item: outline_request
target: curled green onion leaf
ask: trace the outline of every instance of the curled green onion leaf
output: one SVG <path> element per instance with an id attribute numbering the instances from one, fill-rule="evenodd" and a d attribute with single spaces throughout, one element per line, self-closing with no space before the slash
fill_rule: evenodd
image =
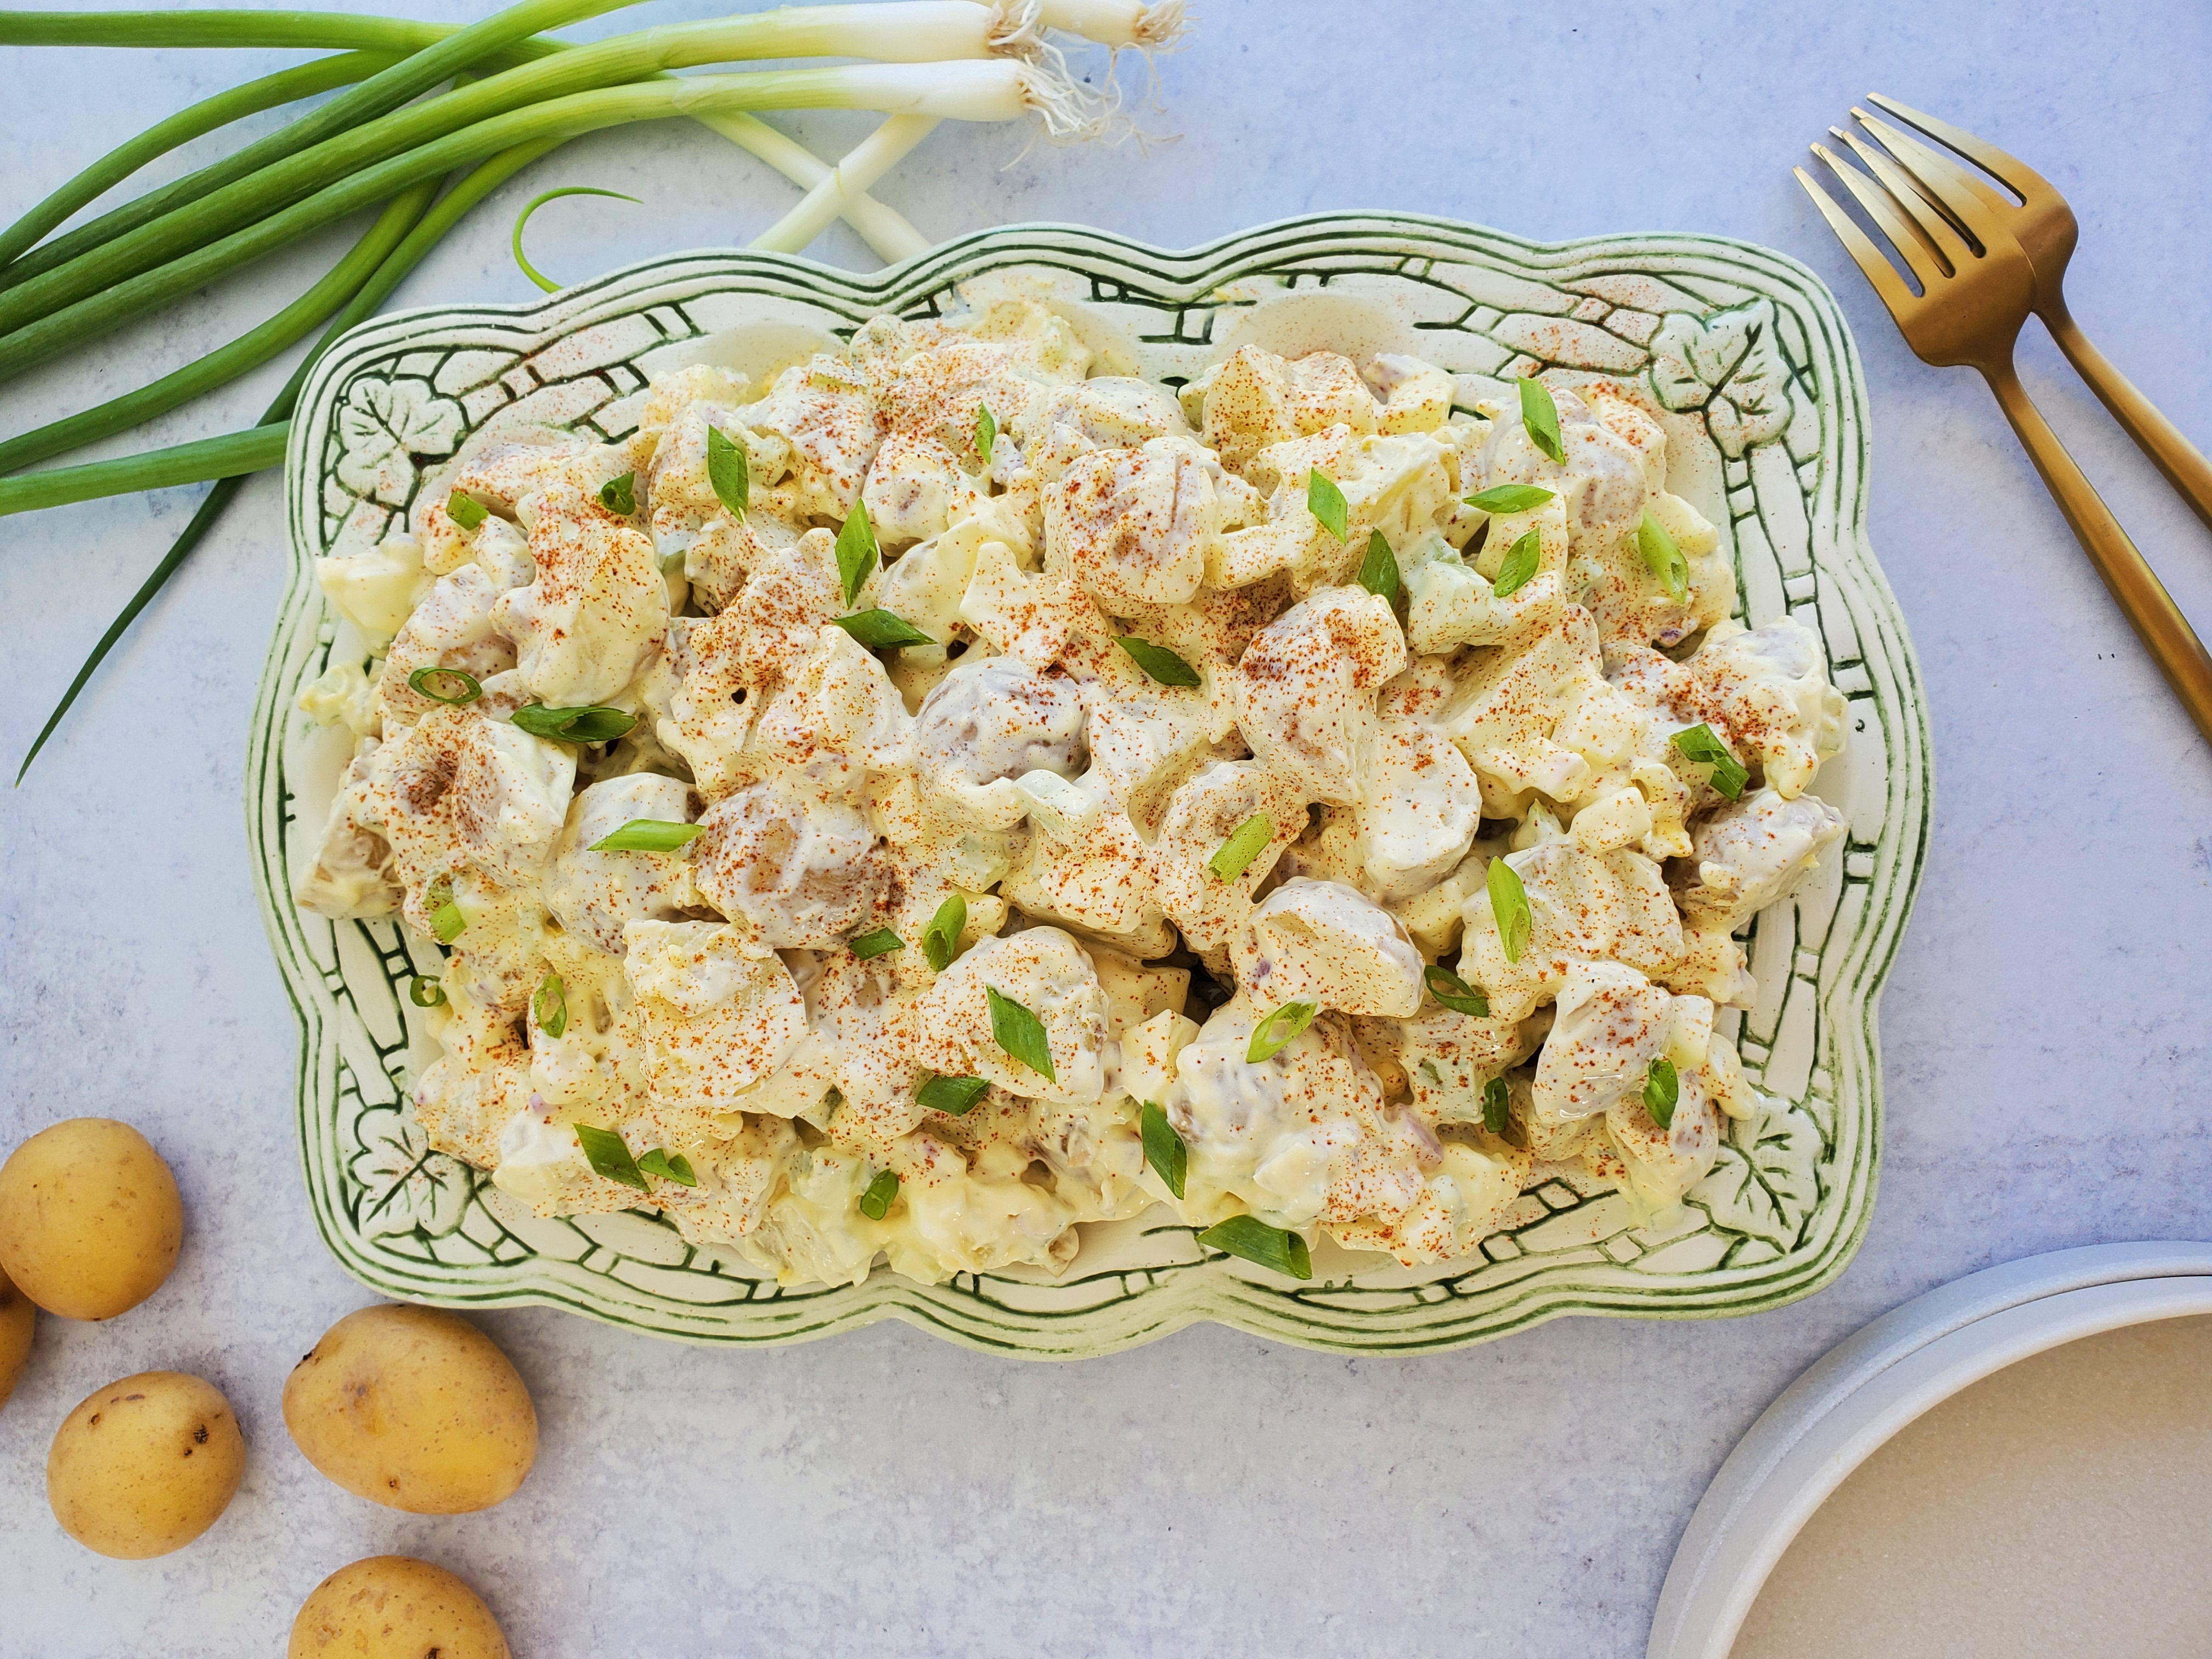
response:
<path id="1" fill-rule="evenodd" d="M 410 986 L 410 1000 L 417 1007 L 427 1009 L 447 1004 L 447 997 L 438 980 L 431 975 L 417 975 L 412 977 Z"/>
<path id="2" fill-rule="evenodd" d="M 879 560 L 878 544 L 864 502 L 858 501 L 841 528 L 836 544 L 836 553 L 844 600 L 851 606 Z"/>
<path id="3" fill-rule="evenodd" d="M 610 480 L 601 487 L 598 495 L 601 504 L 615 513 L 626 516 L 634 514 L 637 511 L 635 493 L 635 471 Z"/>
<path id="4" fill-rule="evenodd" d="M 1455 1012 L 1477 1018 L 1486 1018 L 1490 1011 L 1486 998 L 1480 991 L 1470 986 L 1457 974 L 1438 964 L 1425 968 L 1423 978 L 1429 992 L 1440 1005 Z"/>
<path id="5" fill-rule="evenodd" d="M 988 470 L 991 464 L 998 428 L 994 417 L 987 405 L 979 405 L 975 430 L 975 446 L 983 468 Z"/>
<path id="6" fill-rule="evenodd" d="M 1494 1135 L 1503 1135 L 1508 1125 L 1510 1101 L 1509 1086 L 1503 1077 L 1491 1079 L 1486 1085 L 1483 1096 L 1482 1119 L 1485 1130 Z"/>
<path id="7" fill-rule="evenodd" d="M 1652 514 L 1646 510 L 1636 532 L 1636 544 L 1644 562 L 1670 599 L 1679 603 L 1686 599 L 1687 592 L 1687 568 L 1686 560 L 1673 537 Z"/>
<path id="8" fill-rule="evenodd" d="M 741 519 L 748 508 L 750 485 L 748 453 L 744 447 L 731 440 L 721 429 L 710 426 L 707 431 L 708 469 L 709 483 L 718 500 L 729 513 Z"/>
<path id="9" fill-rule="evenodd" d="M 414 670 L 407 678 L 410 688 L 423 696 L 448 706 L 463 706 L 482 696 L 482 685 L 474 677 L 463 671 L 429 665 Z"/>
<path id="10" fill-rule="evenodd" d="M 591 852 L 641 852 L 665 854 L 678 852 L 704 832 L 701 824 L 642 818 L 631 820 L 586 849 Z"/>
<path id="11" fill-rule="evenodd" d="M 1133 636 L 1118 636 L 1116 642 L 1146 674 L 1157 683 L 1176 687 L 1195 688 L 1202 684 L 1201 677 L 1183 658 L 1171 650 Z"/>
<path id="12" fill-rule="evenodd" d="M 647 1193 L 649 1186 L 622 1137 L 612 1131 L 580 1122 L 572 1126 L 579 1145 L 592 1170 L 603 1177 Z"/>
<path id="13" fill-rule="evenodd" d="M 565 987 L 558 974 L 550 973 L 542 980 L 532 998 L 532 1011 L 537 1024 L 549 1038 L 559 1039 L 564 1033 L 568 1017 L 565 1001 Z"/>
<path id="14" fill-rule="evenodd" d="M 1523 883 L 1503 856 L 1491 860 L 1486 882 L 1504 955 L 1509 963 L 1516 963 L 1530 941 L 1533 920 Z"/>
<path id="15" fill-rule="evenodd" d="M 1264 812 L 1255 814 L 1239 825 L 1207 860 L 1207 866 L 1218 879 L 1227 882 L 1241 875 L 1271 842 L 1276 830 L 1271 817 Z"/>
<path id="16" fill-rule="evenodd" d="M 1554 498 L 1554 492 L 1534 485 L 1509 483 L 1494 486 L 1463 499 L 1467 504 L 1493 514 L 1518 513 L 1530 510 Z"/>
<path id="17" fill-rule="evenodd" d="M 1369 544 L 1358 574 L 1359 586 L 1394 605 L 1401 586 L 1401 572 L 1393 550 L 1380 530 L 1371 532 Z"/>
<path id="18" fill-rule="evenodd" d="M 693 1168 L 683 1154 L 670 1154 L 665 1149 L 655 1148 L 636 1159 L 636 1166 L 642 1174 L 657 1176 L 688 1187 L 696 1188 L 700 1183 Z"/>
<path id="19" fill-rule="evenodd" d="M 882 927 L 855 937 L 848 941 L 848 948 L 855 957 L 866 960 L 905 948 L 904 942 L 890 927 Z"/>
<path id="20" fill-rule="evenodd" d="M 1507 552 L 1492 591 L 1496 597 L 1506 597 L 1517 591 L 1536 574 L 1540 564 L 1541 545 L 1540 532 L 1532 530 L 1516 540 Z"/>
<path id="21" fill-rule="evenodd" d="M 1310 1025 L 1319 1012 L 1318 1004 L 1306 1000 L 1294 1000 L 1282 1005 L 1262 1018 L 1255 1027 L 1248 1048 L 1247 1062 L 1257 1064 L 1271 1059 Z"/>
<path id="22" fill-rule="evenodd" d="M 594 744 L 614 741 L 627 734 L 636 724 L 636 716 L 625 711 L 602 706 L 555 708 L 534 702 L 515 710 L 511 723 L 532 735 L 549 740 L 582 744 Z"/>
<path id="23" fill-rule="evenodd" d="M 859 1200 L 859 1208 L 868 1218 L 879 1221 L 884 1218 L 899 1190 L 900 1182 L 896 1173 L 887 1170 L 878 1172 L 870 1182 Z"/>
<path id="24" fill-rule="evenodd" d="M 909 646 L 928 646 L 939 643 L 890 611 L 878 607 L 833 618 L 834 622 L 865 647 L 873 649 Z"/>
<path id="25" fill-rule="evenodd" d="M 612 190 L 585 186 L 570 186 L 551 189 L 531 199 L 518 216 L 511 232 L 511 252 L 520 270 L 544 292 L 557 292 L 562 285 L 541 273 L 528 260 L 523 250 L 523 230 L 538 208 L 550 201 L 573 196 L 594 196 L 637 203 L 640 199 Z"/>
<path id="26" fill-rule="evenodd" d="M 481 525 L 489 515 L 488 508 L 458 489 L 451 492 L 446 505 L 448 518 L 463 531 L 473 530 Z"/>
<path id="27" fill-rule="evenodd" d="M 926 1109 L 941 1112 L 952 1116 L 963 1116 L 973 1108 L 990 1087 L 987 1079 L 979 1077 L 937 1075 L 930 1078 L 915 1092 L 915 1102 Z"/>
<path id="28" fill-rule="evenodd" d="M 1006 1054 L 1049 1081 L 1057 1082 L 1044 1025 L 1036 1014 L 1024 1005 L 987 985 L 986 990 L 994 1042 Z"/>
<path id="29" fill-rule="evenodd" d="M 1307 505 L 1310 514 L 1341 543 L 1348 538 L 1348 507 L 1340 488 L 1324 471 L 1316 469 L 1310 473 Z"/>
<path id="30" fill-rule="evenodd" d="M 1159 1104 L 1148 1101 L 1141 1103 L 1139 1125 L 1141 1142 L 1146 1163 L 1159 1176 L 1171 1194 L 1180 1201 L 1186 1196 L 1188 1147 Z"/>
<path id="31" fill-rule="evenodd" d="M 1709 781 L 1718 793 L 1731 800 L 1740 799 L 1749 773 L 1708 724 L 1701 724 L 1674 733 L 1669 742 L 1690 761 L 1710 764 L 1712 769 Z"/>
<path id="32" fill-rule="evenodd" d="M 1564 453 L 1556 404 L 1549 390 L 1540 380 L 1532 377 L 1520 380 L 1518 386 L 1523 425 L 1531 441 L 1540 451 L 1554 462 L 1564 464 Z"/>
<path id="33" fill-rule="evenodd" d="M 1662 1131 L 1669 1129 L 1679 1103 L 1679 1078 L 1675 1066 L 1668 1058 L 1661 1057 L 1651 1061 L 1642 1091 L 1642 1098 L 1648 1113 Z"/>
<path id="34" fill-rule="evenodd" d="M 1302 1237 L 1267 1224 L 1250 1216 L 1237 1214 L 1196 1235 L 1199 1243 L 1251 1261 L 1297 1279 L 1311 1279 L 1312 1274 L 1310 1251 Z"/>
<path id="35" fill-rule="evenodd" d="M 955 892 L 940 904 L 923 933 L 921 942 L 923 951 L 933 969 L 941 974 L 957 957 L 959 938 L 967 921 L 967 907 L 963 895 Z"/>

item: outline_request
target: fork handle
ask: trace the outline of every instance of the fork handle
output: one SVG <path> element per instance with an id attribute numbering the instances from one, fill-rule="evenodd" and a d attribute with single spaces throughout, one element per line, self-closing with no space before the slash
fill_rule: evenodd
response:
<path id="1" fill-rule="evenodd" d="M 2064 355 L 2124 428 L 2208 526 L 2212 526 L 2212 463 L 2091 343 L 2075 323 L 2062 298 L 2039 313 Z"/>
<path id="2" fill-rule="evenodd" d="M 2154 573 L 2030 399 L 2008 361 L 1983 368 L 1996 398 L 2089 558 L 2201 732 L 2212 741 L 2212 658 Z"/>

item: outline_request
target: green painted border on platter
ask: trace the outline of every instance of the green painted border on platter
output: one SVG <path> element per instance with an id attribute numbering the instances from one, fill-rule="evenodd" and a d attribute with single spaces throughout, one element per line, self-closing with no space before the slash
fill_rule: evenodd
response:
<path id="1" fill-rule="evenodd" d="M 1931 754 L 1919 673 L 1904 623 L 1865 538 L 1869 421 L 1862 372 L 1842 316 L 1818 277 L 1787 256 L 1723 238 L 1651 234 L 1544 245 L 1449 221 L 1348 213 L 1291 219 L 1178 253 L 1073 226 L 1019 225 L 957 240 L 884 271 L 859 276 L 780 255 L 726 251 L 659 258 L 526 305 L 431 307 L 377 319 L 337 343 L 307 384 L 287 455 L 290 574 L 254 710 L 246 774 L 248 830 L 264 920 L 302 1030 L 298 1093 L 303 1167 L 319 1230 L 345 1269 L 381 1294 L 450 1306 L 555 1305 L 647 1334 L 717 1344 L 791 1343 L 894 1317 L 973 1347 L 1029 1358 L 1079 1358 L 1139 1345 L 1203 1319 L 1316 1349 L 1400 1353 L 1463 1346 L 1566 1314 L 1689 1319 L 1763 1311 L 1818 1290 L 1847 1265 L 1871 1214 L 1881 1139 L 1876 1001 L 1923 873 L 1931 799 Z M 1837 867 L 1759 919 L 1751 946 L 1761 1004 L 1743 1025 L 1747 1071 L 1790 1103 L 1771 1124 L 1732 1137 L 1723 1162 L 1745 1174 L 1741 1200 L 1709 1180 L 1671 1230 L 1620 1225 L 1620 1200 L 1554 1179 L 1474 1259 L 1424 1273 L 1358 1272 L 1325 1249 L 1305 1286 L 1200 1249 L 1160 1211 L 1127 1224 L 1063 1282 L 1031 1273 L 968 1274 L 928 1287 L 878 1269 L 861 1286 L 776 1288 L 726 1254 L 691 1250 L 666 1226 L 635 1215 L 529 1224 L 466 1167 L 425 1150 L 392 1103 L 415 1032 L 398 987 L 439 951 L 390 923 L 331 925 L 292 906 L 287 862 L 309 768 L 286 769 L 315 741 L 293 702 L 321 665 L 327 627 L 311 562 L 436 469 L 340 433 L 338 411 L 374 406 L 395 430 L 414 419 L 432 458 L 473 399 L 551 396 L 599 374 L 622 400 L 643 381 L 611 340 L 647 317 L 665 343 L 715 332 L 683 307 L 827 313 L 851 325 L 878 313 L 925 314 L 956 285 L 1011 264 L 1051 269 L 1102 307 L 1172 310 L 1169 331 L 1139 337 L 1163 358 L 1192 359 L 1255 287 L 1404 295 L 1468 299 L 1457 319 L 1423 322 L 1438 347 L 1520 353 L 1478 374 L 1633 356 L 1602 336 L 1734 328 L 1738 343 L 1771 323 L 1764 380 L 1742 366 L 1679 421 L 1735 434 L 1740 454 L 1711 444 L 1719 485 L 1704 504 L 1735 544 L 1741 596 L 1755 623 L 1785 607 L 1821 632 L 1855 726 L 1841 779 L 1850 829 Z M 573 378 L 549 386 L 522 367 L 447 397 L 433 387 L 431 364 L 532 356 L 558 340 Z M 1674 300 L 1638 307 L 1603 296 L 1663 292 Z M 1538 1249 L 1522 1242 L 1586 1232 L 1591 1241 Z M 1788 428 L 1763 432 L 1778 389 Z"/>

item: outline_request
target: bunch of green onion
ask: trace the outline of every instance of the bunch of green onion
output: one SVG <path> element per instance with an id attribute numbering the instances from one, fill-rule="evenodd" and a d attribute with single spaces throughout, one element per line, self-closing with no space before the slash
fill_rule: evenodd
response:
<path id="1" fill-rule="evenodd" d="M 216 481 L 187 526 L 94 650 L 24 760 L 18 781 L 101 660 L 253 472 L 282 464 L 294 404 L 314 362 L 340 335 L 369 317 L 463 216 L 507 179 L 574 137 L 634 122 L 688 117 L 727 138 L 805 188 L 805 198 L 752 246 L 797 252 L 841 216 L 887 261 L 906 258 L 928 245 L 914 228 L 866 192 L 941 119 L 1002 121 L 1033 116 L 1055 138 L 1110 131 L 1111 104 L 1073 80 L 1048 30 L 1121 50 L 1170 46 L 1183 29 L 1182 0 L 884 0 L 882 3 L 805 6 L 643 30 L 580 46 L 543 34 L 638 0 L 523 0 L 469 27 L 347 14 L 275 11 L 0 12 L 0 45 L 323 49 L 332 54 L 235 87 L 167 118 L 92 163 L 0 234 L 0 381 L 10 380 L 192 294 L 331 222 L 373 208 L 377 216 L 350 251 L 301 297 L 234 341 L 132 392 L 0 443 L 0 515 L 103 496 Z M 321 327 L 321 335 L 253 428 L 98 464 L 24 470 L 143 422 L 231 382 Z M 64 230 L 78 212 L 163 154 L 251 115 L 332 91 L 338 95 L 218 161 Z M 833 108 L 881 112 L 884 124 L 834 168 L 758 118 L 755 111 Z M 825 58 L 863 62 L 681 76 L 672 71 L 742 63 Z"/>

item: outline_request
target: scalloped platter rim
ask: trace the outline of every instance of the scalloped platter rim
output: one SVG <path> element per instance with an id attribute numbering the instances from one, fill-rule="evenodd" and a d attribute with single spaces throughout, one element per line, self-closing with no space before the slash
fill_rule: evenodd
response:
<path id="1" fill-rule="evenodd" d="M 1786 255 L 1721 237 L 1649 233 L 1543 245 L 1448 220 L 1364 212 L 1296 218 L 1176 252 L 1074 226 L 1018 225 L 957 240 L 884 271 L 858 276 L 781 255 L 708 251 L 647 260 L 528 305 L 431 307 L 377 319 L 337 342 L 311 375 L 291 430 L 285 486 L 291 569 L 252 720 L 247 821 L 263 915 L 301 1027 L 297 1103 L 304 1173 L 319 1232 L 347 1271 L 386 1296 L 448 1306 L 556 1305 L 650 1335 L 742 1346 L 800 1341 L 893 1317 L 973 1347 L 1022 1358 L 1077 1358 L 1124 1349 L 1206 1319 L 1319 1350 L 1406 1353 L 1465 1346 L 1565 1314 L 1693 1319 L 1763 1311 L 1812 1292 L 1843 1270 L 1869 1219 L 1881 1140 L 1876 1000 L 1922 874 L 1931 801 L 1931 750 L 1917 668 L 1904 622 L 1867 542 L 1868 406 L 1858 357 L 1832 295 Z M 1671 485 L 1723 528 L 1738 568 L 1739 614 L 1754 625 L 1789 611 L 1820 632 L 1849 708 L 1849 746 L 1814 786 L 1846 814 L 1847 836 L 1802 889 L 1753 923 L 1754 1007 L 1723 1018 L 1775 1111 L 1731 1129 L 1715 1169 L 1670 1220 L 1641 1226 L 1621 1195 L 1563 1167 L 1533 1188 L 1475 1258 L 1413 1272 L 1322 1244 L 1306 1285 L 1202 1249 L 1163 1212 L 1090 1228 L 1075 1269 L 1060 1281 L 1027 1269 L 920 1285 L 879 1267 L 861 1285 L 779 1287 L 729 1252 L 695 1247 L 643 1213 L 542 1221 L 520 1212 L 482 1175 L 428 1146 L 404 1109 L 406 1083 L 429 1055 L 404 988 L 440 951 L 392 921 L 333 923 L 299 911 L 289 896 L 349 754 L 343 727 L 324 731 L 296 708 L 300 691 L 322 671 L 332 631 L 312 562 L 374 546 L 475 434 L 529 422 L 617 437 L 633 427 L 647 373 L 708 360 L 760 374 L 881 313 L 931 315 L 961 286 L 1018 269 L 1118 372 L 1179 380 L 1249 339 L 1280 349 L 1407 350 L 1455 372 L 1468 399 L 1537 367 L 1643 380 L 1668 428 Z"/>

